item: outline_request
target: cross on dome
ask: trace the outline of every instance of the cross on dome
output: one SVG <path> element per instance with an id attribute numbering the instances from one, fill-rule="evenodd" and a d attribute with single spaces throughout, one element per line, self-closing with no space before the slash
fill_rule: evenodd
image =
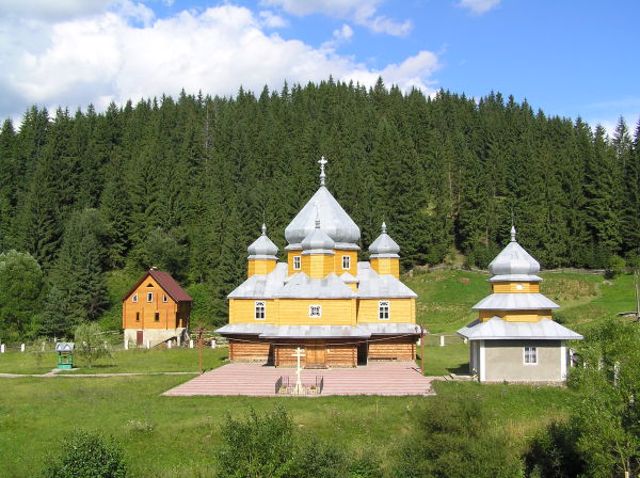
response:
<path id="1" fill-rule="evenodd" d="M 328 162 L 323 155 L 319 161 L 318 160 L 318 165 L 319 163 L 321 168 L 320 177 L 320 184 L 321 186 L 325 186 L 325 181 L 326 177 L 324 165 L 325 166 Z"/>
<path id="2" fill-rule="evenodd" d="M 516 240 L 516 230 L 514 225 L 512 225 L 511 230 L 511 242 L 515 242 Z"/>
<path id="3" fill-rule="evenodd" d="M 261 230 L 262 232 L 262 236 L 266 236 L 267 228 L 266 229 L 266 224 L 264 223 L 263 222 Z"/>
<path id="4" fill-rule="evenodd" d="M 383 221 L 381 228 L 382 232 L 382 234 L 386 234 L 387 232 L 387 227 L 385 222 Z"/>

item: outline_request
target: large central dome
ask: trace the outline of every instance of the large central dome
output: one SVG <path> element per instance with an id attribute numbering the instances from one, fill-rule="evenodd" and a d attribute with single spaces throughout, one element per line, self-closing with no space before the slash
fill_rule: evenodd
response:
<path id="1" fill-rule="evenodd" d="M 336 248 L 357 248 L 357 243 L 360 239 L 360 229 L 344 210 L 325 186 L 321 186 L 318 190 L 295 217 L 285 230 L 285 237 L 289 244 L 288 249 L 294 249 L 301 248 L 301 244 L 304 238 L 314 231 L 316 219 L 320 220 L 321 230 L 336 242 Z"/>

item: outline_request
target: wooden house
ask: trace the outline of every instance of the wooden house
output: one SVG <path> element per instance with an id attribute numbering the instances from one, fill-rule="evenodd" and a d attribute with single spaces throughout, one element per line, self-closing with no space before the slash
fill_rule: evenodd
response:
<path id="1" fill-rule="evenodd" d="M 127 343 L 139 346 L 153 346 L 173 338 L 182 339 L 186 335 L 188 330 L 192 299 L 181 287 L 169 273 L 150 268 L 137 282 L 122 299 L 122 326 L 124 330 L 124 338 Z"/>
<path id="2" fill-rule="evenodd" d="M 353 367 L 366 364 L 372 360 L 415 361 L 416 343 L 421 331 L 415 320 L 417 295 L 399 280 L 399 247 L 387 233 L 385 223 L 380 236 L 369 247 L 370 261 L 358 261 L 360 229 L 326 188 L 323 157 L 321 164 L 320 187 L 285 229 L 287 260 L 278 262 L 278 248 L 267 236 L 264 224 L 261 236 L 248 247 L 248 278 L 229 294 L 229 323 L 217 331 L 229 339 L 231 361 L 249 361 L 280 366 L 295 366 L 294 352 L 298 346 L 304 348 L 304 367 Z"/>

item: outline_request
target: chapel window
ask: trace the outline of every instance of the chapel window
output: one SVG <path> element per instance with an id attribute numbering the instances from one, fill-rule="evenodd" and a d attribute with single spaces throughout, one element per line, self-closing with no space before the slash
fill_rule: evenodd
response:
<path id="1" fill-rule="evenodd" d="M 154 320 L 157 322 L 159 322 L 160 318 L 160 314 L 159 312 L 155 312 L 154 316 Z"/>
<path id="2" fill-rule="evenodd" d="M 168 301 L 167 295 L 165 294 L 163 294 L 162 302 L 165 303 L 169 302 Z"/>
<path id="3" fill-rule="evenodd" d="M 350 263 L 350 256 L 342 256 L 342 269 L 347 270 L 348 270 L 351 268 Z"/>
<path id="4" fill-rule="evenodd" d="M 390 317 L 390 305 L 389 301 L 380 301 L 379 304 L 379 319 L 382 320 L 388 320 Z"/>
<path id="5" fill-rule="evenodd" d="M 133 303 L 137 303 L 138 301 L 138 295 L 137 293 L 132 296 L 132 301 Z"/>
<path id="6" fill-rule="evenodd" d="M 147 292 L 147 302 L 153 302 L 153 292 Z"/>
<path id="7" fill-rule="evenodd" d="M 266 303 L 263 301 L 256 301 L 255 304 L 255 319 L 258 320 L 264 320 L 266 316 Z"/>
<path id="8" fill-rule="evenodd" d="M 293 259 L 293 269 L 296 270 L 300 270 L 301 268 L 301 257 L 299 256 L 294 256 Z"/>
<path id="9" fill-rule="evenodd" d="M 309 317 L 316 318 L 320 318 L 321 316 L 321 306 L 319 305 L 310 305 L 309 308 Z"/>

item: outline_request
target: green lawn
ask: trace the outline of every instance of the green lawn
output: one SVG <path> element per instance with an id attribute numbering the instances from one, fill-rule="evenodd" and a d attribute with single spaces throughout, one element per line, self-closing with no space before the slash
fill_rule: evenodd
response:
<path id="1" fill-rule="evenodd" d="M 226 413 L 242 417 L 252 407 L 259 411 L 272 409 L 277 404 L 283 405 L 291 414 L 300 431 L 334 442 L 348 450 L 366 450 L 374 448 L 383 454 L 393 452 L 399 436 L 406 434 L 416 409 L 426 400 L 481 400 L 494 416 L 494 426 L 504 428 L 519 445 L 540 426 L 551 418 L 564 416 L 571 402 L 572 392 L 559 388 L 496 385 L 484 386 L 473 383 L 436 383 L 438 397 L 362 397 L 286 398 L 261 399 L 237 397 L 161 397 L 162 392 L 189 378 L 176 376 L 152 376 L 78 379 L 15 379 L 3 382 L 3 392 L 0 404 L 0 467 L 3 477 L 35 476 L 50 453 L 59 449 L 60 438 L 77 428 L 97 430 L 115 437 L 124 448 L 135 477 L 157 476 L 210 476 L 215 465 L 212 458 L 219 439 L 219 426 Z"/>
<path id="2" fill-rule="evenodd" d="M 115 351 L 112 359 L 106 358 L 100 360 L 91 367 L 87 366 L 81 358 L 75 357 L 75 364 L 78 369 L 68 373 L 80 374 L 93 373 L 151 372 L 198 371 L 198 349 L 169 349 L 155 349 L 125 350 Z M 42 354 L 31 352 L 21 353 L 15 352 L 0 354 L 0 373 L 46 373 L 56 366 L 55 352 L 50 351 Z M 228 353 L 228 348 L 218 348 L 213 350 L 209 348 L 203 348 L 202 352 L 204 369 L 212 369 L 225 363 Z"/>

